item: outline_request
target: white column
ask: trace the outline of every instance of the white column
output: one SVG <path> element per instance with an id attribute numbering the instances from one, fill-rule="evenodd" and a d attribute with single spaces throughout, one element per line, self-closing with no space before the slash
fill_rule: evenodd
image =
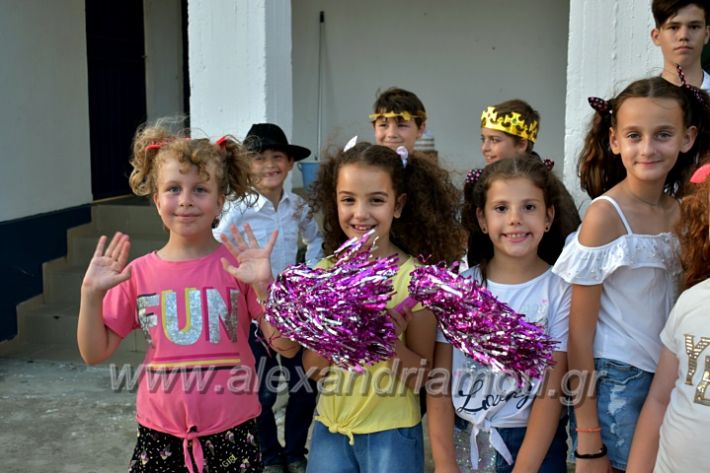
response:
<path id="1" fill-rule="evenodd" d="M 242 139 L 253 122 L 274 122 L 281 126 L 290 140 L 292 131 L 293 113 L 291 52 L 291 0 L 188 0 L 189 69 L 191 90 L 190 105 L 191 126 L 202 130 L 212 138 L 228 133 Z"/>
<path id="2" fill-rule="evenodd" d="M 580 188 L 577 173 L 577 162 L 593 111 L 586 102 L 589 95 L 609 98 L 619 93 L 627 85 L 634 80 L 661 73 L 663 64 L 660 50 L 651 41 L 650 32 L 654 24 L 649 0 L 571 0 L 568 51 L 566 108 L 564 182 L 579 204 L 590 199 Z"/>

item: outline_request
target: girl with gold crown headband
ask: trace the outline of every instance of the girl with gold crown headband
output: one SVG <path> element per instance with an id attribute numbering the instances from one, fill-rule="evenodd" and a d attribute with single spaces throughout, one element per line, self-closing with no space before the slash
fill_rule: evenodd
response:
<path id="1" fill-rule="evenodd" d="M 705 164 L 690 178 L 696 189 L 694 193 L 685 197 L 681 204 L 681 217 L 678 232 L 681 244 L 681 259 L 683 263 L 685 292 L 681 294 L 670 315 L 660 336 L 663 345 L 655 375 L 637 425 L 630 454 L 628 471 L 668 473 L 686 471 L 710 471 L 706 440 L 710 434 L 710 392 L 707 388 L 707 374 L 710 369 L 710 314 L 707 309 L 710 299 L 710 239 L 708 223 L 710 219 L 710 164 Z"/>
<path id="2" fill-rule="evenodd" d="M 554 160 L 541 158 L 533 149 L 539 137 L 540 123 L 540 114 L 526 102 L 520 99 L 513 99 L 491 106 L 486 107 L 481 114 L 481 152 L 487 165 L 501 159 L 526 156 L 543 161 L 550 171 L 554 166 Z M 568 227 L 562 230 L 568 235 L 578 228 L 581 222 L 575 202 L 571 195 L 562 182 L 560 182 L 561 201 L 560 206 L 569 217 Z M 466 185 L 473 185 L 483 170 L 474 168 L 468 172 L 466 179 Z"/>

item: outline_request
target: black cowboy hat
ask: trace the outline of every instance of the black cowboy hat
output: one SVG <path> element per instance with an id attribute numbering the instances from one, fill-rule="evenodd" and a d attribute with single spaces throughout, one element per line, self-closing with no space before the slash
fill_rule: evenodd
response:
<path id="1" fill-rule="evenodd" d="M 283 131 L 279 126 L 269 123 L 262 123 L 258 124 L 253 124 L 249 130 L 244 140 L 245 146 L 251 151 L 258 152 L 262 152 L 267 149 L 282 151 L 293 158 L 295 162 L 301 160 L 311 155 L 311 151 L 307 148 L 296 145 L 289 144 L 287 139 Z"/>

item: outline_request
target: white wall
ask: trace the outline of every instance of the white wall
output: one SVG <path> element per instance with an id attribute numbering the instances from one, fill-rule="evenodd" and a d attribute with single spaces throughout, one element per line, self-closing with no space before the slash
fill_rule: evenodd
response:
<path id="1" fill-rule="evenodd" d="M 293 32 L 293 52 L 294 142 L 317 150 L 317 92 L 318 12 L 325 11 L 325 66 L 323 132 L 324 142 L 342 145 L 355 134 L 372 141 L 372 129 L 367 117 L 379 90 L 395 85 L 413 91 L 422 99 L 429 114 L 428 127 L 434 134 L 441 159 L 449 166 L 461 170 L 484 165 L 479 151 L 481 111 L 485 106 L 516 97 L 529 101 L 542 115 L 541 134 L 536 150 L 561 162 L 563 148 L 569 1 L 565 0 L 499 0 L 495 2 L 480 0 L 407 0 L 340 2 L 325 0 L 298 0 L 292 2 Z M 300 173 L 295 172 L 294 185 L 300 180 Z"/>
<path id="2" fill-rule="evenodd" d="M 291 4 L 289 0 L 188 0 L 188 14 L 191 126 L 202 129 L 207 135 L 214 137 L 229 133 L 242 138 L 252 123 L 270 121 L 280 124 L 287 135 L 291 135 L 292 105 L 291 56 Z"/>
<path id="3" fill-rule="evenodd" d="M 567 93 L 565 139 L 565 183 L 579 203 L 589 201 L 588 196 L 580 190 L 577 174 L 577 159 L 593 112 L 587 102 L 588 95 L 609 98 L 619 93 L 631 81 L 652 75 L 659 75 L 662 71 L 662 55 L 659 48 L 655 47 L 650 38 L 650 32 L 654 25 L 649 0 L 597 0 L 593 2 L 582 0 L 572 0 L 570 9 L 569 62 L 567 72 Z"/>
<path id="4" fill-rule="evenodd" d="M 3 221 L 83 204 L 91 201 L 91 193 L 85 22 L 84 0 L 47 1 L 43 0 L 3 0 L 0 9 L 0 92 L 2 105 L 0 109 L 0 157 L 2 164 L 0 175 L 0 221 Z"/>
<path id="5" fill-rule="evenodd" d="M 183 106 L 183 67 L 182 24 L 180 0 L 144 0 L 145 59 L 146 79 L 146 97 L 147 119 L 151 122 L 161 117 L 180 115 L 184 113 Z"/>

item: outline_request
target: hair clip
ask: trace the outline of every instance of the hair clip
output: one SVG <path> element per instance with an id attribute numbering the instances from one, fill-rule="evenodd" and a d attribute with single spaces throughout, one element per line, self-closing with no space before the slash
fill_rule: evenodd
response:
<path id="1" fill-rule="evenodd" d="M 343 149 L 344 152 L 346 152 L 353 148 L 357 143 L 358 136 L 356 135 L 355 135 L 346 143 Z"/>
<path id="2" fill-rule="evenodd" d="M 400 146 L 396 148 L 396 152 L 400 157 L 402 161 L 404 169 L 405 168 L 406 168 L 408 164 L 408 158 L 409 154 L 407 148 L 404 146 Z"/>
<path id="3" fill-rule="evenodd" d="M 224 135 L 215 141 L 215 145 L 219 147 L 224 148 L 226 145 L 227 140 L 229 139 L 228 135 Z"/>
<path id="4" fill-rule="evenodd" d="M 467 172 L 466 176 L 465 183 L 471 185 L 471 184 L 475 184 L 480 178 L 482 174 L 483 170 L 484 169 L 472 169 Z"/>
<path id="5" fill-rule="evenodd" d="M 700 93 L 698 88 L 688 83 L 683 70 L 682 65 L 676 64 L 677 73 L 681 83 L 681 87 L 690 90 L 697 101 L 703 106 L 707 106 L 703 98 Z"/>
<path id="6" fill-rule="evenodd" d="M 707 178 L 710 174 L 710 162 L 699 167 L 692 175 L 689 182 L 696 184 L 701 184 L 705 182 Z"/>
<path id="7" fill-rule="evenodd" d="M 167 142 L 165 141 L 159 141 L 161 142 L 156 142 L 146 145 L 145 150 L 145 151 L 152 150 L 157 150 L 161 149 L 163 145 L 167 144 Z"/>
<path id="8" fill-rule="evenodd" d="M 548 158 L 546 158 L 542 160 L 543 163 L 547 169 L 547 170 L 551 172 L 554 167 L 555 164 L 554 161 Z"/>
<path id="9" fill-rule="evenodd" d="M 612 109 L 611 102 L 601 98 L 597 97 L 588 97 L 587 99 L 590 106 L 601 115 L 608 114 L 612 114 Z"/>

